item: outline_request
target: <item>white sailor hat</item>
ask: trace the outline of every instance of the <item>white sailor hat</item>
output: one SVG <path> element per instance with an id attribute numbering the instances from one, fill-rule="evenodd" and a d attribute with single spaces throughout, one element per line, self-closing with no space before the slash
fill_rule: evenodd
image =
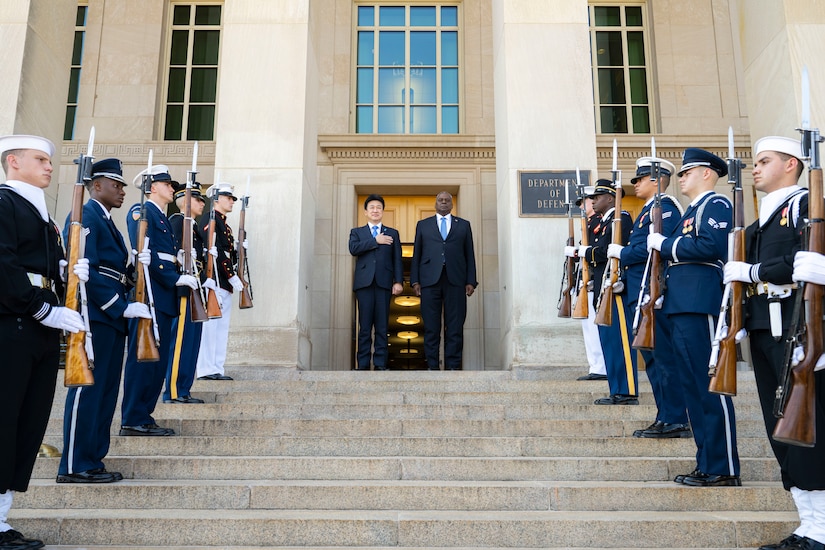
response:
<path id="1" fill-rule="evenodd" d="M 133 184 L 137 187 L 143 189 L 144 193 L 149 194 L 151 191 L 151 182 L 170 182 L 173 188 L 176 183 L 171 177 L 168 166 L 160 164 L 142 169 L 133 179 Z M 145 187 L 144 186 L 143 176 L 149 175 L 148 181 Z"/>
<path id="2" fill-rule="evenodd" d="M 642 178 L 651 174 L 652 170 L 652 166 L 654 162 L 658 162 L 660 174 L 670 176 L 676 172 L 675 166 L 670 162 L 659 157 L 640 157 L 636 162 L 636 167 L 637 167 L 635 176 L 630 180 L 633 185 Z"/>
<path id="3" fill-rule="evenodd" d="M 0 137 L 0 154 L 7 152 L 5 151 L 31 149 L 41 151 L 47 154 L 51 157 L 55 152 L 55 146 L 53 142 L 43 137 L 31 135 L 8 135 Z"/>
<path id="4" fill-rule="evenodd" d="M 234 187 L 232 184 L 225 182 L 220 182 L 212 185 L 207 191 L 207 197 L 214 200 L 219 196 L 228 196 L 235 200 L 238 200 L 234 193 Z"/>
<path id="5" fill-rule="evenodd" d="M 754 144 L 754 158 L 762 152 L 767 151 L 774 151 L 790 155 L 799 159 L 803 159 L 800 140 L 780 136 L 768 136 L 760 139 Z"/>

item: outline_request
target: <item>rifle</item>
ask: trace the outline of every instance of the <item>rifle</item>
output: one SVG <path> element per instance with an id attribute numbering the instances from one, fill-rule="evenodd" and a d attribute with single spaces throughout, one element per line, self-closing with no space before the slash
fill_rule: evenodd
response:
<path id="1" fill-rule="evenodd" d="M 137 278 L 135 288 L 135 302 L 142 303 L 148 303 L 152 319 L 137 318 L 137 362 L 152 362 L 160 360 L 159 349 L 159 337 L 149 275 L 147 266 L 136 265 Z M 137 177 L 142 177 L 141 186 L 140 218 L 138 228 L 138 237 L 135 244 L 139 247 L 148 248 L 148 221 L 146 217 L 146 209 L 145 200 L 146 190 L 151 188 L 152 156 L 152 150 L 150 150 L 147 170 Z"/>
<path id="2" fill-rule="evenodd" d="M 804 285 L 804 291 L 806 341 L 804 358 L 799 364 L 792 368 L 787 399 L 782 415 L 778 420 L 773 433 L 773 439 L 778 442 L 805 447 L 813 447 L 816 443 L 816 398 L 814 372 L 818 359 L 823 352 L 823 298 L 825 294 L 825 287 L 809 283 Z M 823 175 L 819 157 L 819 144 L 822 140 L 818 129 L 809 128 L 806 110 L 808 89 L 807 82 L 807 67 L 803 71 L 803 116 L 801 132 L 802 136 L 802 153 L 809 161 L 809 233 L 808 250 L 820 254 L 825 253 L 825 197 L 823 197 Z"/>
<path id="3" fill-rule="evenodd" d="M 206 308 L 209 319 L 216 319 L 222 317 L 220 305 L 217 299 L 216 292 L 212 289 L 207 288 L 207 295 Z M 207 240 L 209 249 L 215 246 L 216 239 L 215 232 L 215 224 L 214 201 L 216 197 L 212 196 L 210 204 L 210 210 Z M 206 277 L 214 280 L 216 272 L 214 266 L 214 258 L 211 253 L 207 253 L 207 258 Z"/>
<path id="4" fill-rule="evenodd" d="M 804 289 L 805 282 L 798 282 L 799 286 L 794 297 L 794 303 L 792 312 L 791 321 L 785 340 L 785 350 L 782 374 L 780 378 L 780 384 L 776 390 L 773 412 L 774 417 L 779 418 L 783 417 L 789 391 L 785 391 L 790 387 L 793 367 L 794 350 L 803 341 L 805 328 L 805 322 L 802 320 Z M 807 227 L 803 232 L 803 240 L 807 240 Z"/>
<path id="5" fill-rule="evenodd" d="M 251 282 L 248 264 L 248 260 L 246 250 L 243 244 L 247 238 L 247 233 L 245 229 L 245 215 L 248 205 L 249 197 L 247 193 L 241 199 L 241 209 L 239 223 L 237 248 L 238 264 L 237 273 L 243 284 L 243 289 L 239 298 L 239 309 L 247 309 L 253 307 Z"/>
<path id="6" fill-rule="evenodd" d="M 92 155 L 94 136 L 94 126 L 91 131 L 86 155 L 81 154 L 75 161 L 78 166 L 77 180 L 74 186 L 68 236 L 67 256 L 68 256 L 66 293 L 65 306 L 79 312 L 84 320 L 85 330 L 75 333 L 69 333 L 66 338 L 66 362 L 64 370 L 64 387 L 90 386 L 94 384 L 94 356 L 89 318 L 85 284 L 74 273 L 74 267 L 80 258 L 84 257 L 85 236 L 82 225 L 83 199 L 85 184 L 91 180 L 92 161 L 95 159 Z"/>
<path id="7" fill-rule="evenodd" d="M 662 266 L 660 250 L 651 249 L 648 256 L 645 272 L 643 276 L 635 314 L 633 329 L 634 338 L 631 346 L 635 349 L 653 350 L 655 345 L 655 309 L 660 308 L 659 302 L 661 295 Z M 659 161 L 653 160 L 651 166 L 651 178 L 657 182 L 657 191 L 649 213 L 653 232 L 662 233 L 661 177 Z"/>
<path id="8" fill-rule="evenodd" d="M 611 258 L 608 266 L 605 271 L 598 300 L 595 324 L 602 326 L 611 326 L 614 297 L 614 290 L 620 293 L 623 289 L 619 280 L 619 259 Z M 614 214 L 612 222 L 612 243 L 622 245 L 622 226 L 621 222 L 622 212 L 621 206 L 622 200 L 621 171 L 617 170 L 617 145 L 615 139 L 613 145 L 613 166 L 612 173 L 615 192 Z"/>
<path id="9" fill-rule="evenodd" d="M 209 319 L 206 309 L 199 279 L 192 255 L 193 239 L 193 226 L 194 222 L 191 215 L 191 193 L 197 172 L 194 169 L 194 160 L 193 163 L 193 170 L 188 172 L 184 200 L 184 214 L 182 243 L 183 257 L 183 274 L 192 275 L 198 280 L 198 289 L 190 289 L 189 298 L 190 314 L 192 322 L 203 322 Z M 197 142 L 195 148 L 195 155 L 197 155 Z"/>
<path id="10" fill-rule="evenodd" d="M 723 299 L 717 329 L 717 333 L 713 343 L 716 353 L 712 351 L 708 374 L 710 378 L 708 392 L 732 396 L 737 394 L 736 366 L 737 362 L 736 335 L 744 328 L 744 313 L 745 283 L 733 281 L 729 284 L 729 302 Z M 729 129 L 728 181 L 733 187 L 733 210 L 734 226 L 729 234 L 729 261 L 745 262 L 746 258 L 743 190 L 741 180 L 741 171 L 744 165 L 735 155 L 734 150 L 732 128 Z M 727 333 L 723 338 L 721 326 L 727 326 Z M 730 321 L 725 320 L 729 313 Z"/>
<path id="11" fill-rule="evenodd" d="M 577 319 L 587 319 L 589 315 L 588 294 L 589 287 L 592 286 L 590 278 L 590 269 L 586 259 L 582 257 L 579 260 L 579 280 L 577 286 L 577 296 L 574 308 L 573 307 L 572 318 Z M 579 185 L 579 195 L 581 199 L 581 229 L 582 231 L 581 244 L 585 246 L 589 246 L 589 235 L 586 211 L 585 211 L 583 186 Z"/>
<path id="12" fill-rule="evenodd" d="M 573 259 L 569 257 L 565 257 L 564 269 L 562 277 L 560 293 L 560 300 L 558 306 L 558 317 L 563 318 L 570 318 L 572 313 L 571 310 L 571 295 L 574 283 L 574 263 Z M 574 234 L 574 224 L 572 214 L 572 207 L 567 186 L 567 180 L 564 181 L 566 199 L 565 203 L 567 207 L 568 215 L 568 237 L 566 245 L 571 247 L 575 245 Z"/>

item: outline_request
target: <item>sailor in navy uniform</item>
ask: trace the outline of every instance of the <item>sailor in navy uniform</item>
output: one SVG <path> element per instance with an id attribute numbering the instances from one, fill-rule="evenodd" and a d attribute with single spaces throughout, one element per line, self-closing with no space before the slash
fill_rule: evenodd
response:
<path id="1" fill-rule="evenodd" d="M 364 211 L 368 221 L 366 225 L 351 229 L 349 239 L 349 252 L 356 258 L 353 287 L 358 303 L 359 326 L 357 360 L 357 370 L 369 370 L 371 360 L 376 370 L 386 370 L 388 356 L 387 335 L 391 295 L 399 295 L 403 290 L 403 272 L 400 236 L 397 230 L 382 224 L 385 203 L 381 196 L 373 194 L 367 197 L 364 203 Z M 372 337 L 374 327 L 374 351 Z"/>
<path id="2" fill-rule="evenodd" d="M 648 247 L 660 250 L 662 259 L 669 262 L 665 275 L 664 303 L 661 313 L 668 316 L 669 324 L 663 327 L 672 346 L 673 366 L 679 373 L 692 430 L 697 447 L 696 468 L 689 474 L 676 476 L 675 482 L 693 486 L 741 486 L 733 404 L 730 397 L 708 392 L 708 367 L 722 295 L 722 267 L 727 258 L 728 236 L 732 222 L 732 208 L 729 200 L 713 191 L 718 178 L 727 174 L 727 164 L 717 156 L 699 148 L 687 148 L 684 153 L 682 165 L 678 173 L 681 190 L 691 201 L 680 221 L 668 236 L 652 232 L 648 237 Z"/>
<path id="3" fill-rule="evenodd" d="M 599 326 L 598 330 L 605 362 L 610 396 L 595 400 L 595 404 L 604 405 L 638 405 L 637 366 L 636 352 L 630 348 L 632 337 L 630 331 L 632 319 L 627 319 L 623 294 L 617 291 L 614 295 L 614 306 L 612 310 L 612 322 L 610 326 Z M 604 281 L 608 263 L 607 249 L 613 238 L 613 223 L 615 215 L 615 189 L 611 180 L 599 179 L 594 187 L 585 188 L 586 196 L 593 199 L 593 210 L 602 217 L 595 231 L 595 236 L 590 246 L 581 246 L 578 252 L 592 267 L 591 275 L 594 282 L 594 311 Z M 633 220 L 627 211 L 621 211 L 621 243 L 628 243 Z"/>
<path id="4" fill-rule="evenodd" d="M 205 401 L 191 396 L 190 392 L 195 378 L 195 372 L 203 327 L 203 322 L 192 322 L 191 309 L 187 301 L 184 316 L 183 327 L 179 326 L 182 318 L 180 314 L 174 319 L 172 330 L 174 337 L 170 341 L 170 362 L 167 368 L 166 380 L 163 398 L 163 403 L 197 404 Z M 201 184 L 195 181 L 190 192 L 192 200 L 190 204 L 193 258 L 194 266 L 198 274 L 202 274 L 205 263 L 205 238 L 195 218 L 201 216 L 204 210 L 205 200 L 201 193 Z M 179 184 L 175 190 L 175 201 L 179 211 L 168 218 L 174 234 L 180 263 L 182 263 L 182 251 L 185 217 L 185 184 Z M 179 287 L 179 296 L 187 296 L 191 293 L 189 287 Z"/>
<path id="5" fill-rule="evenodd" d="M 3 350 L 3 382 L 0 386 L 0 432 L 0 545 L 9 548 L 43 548 L 42 541 L 26 538 L 7 523 L 14 492 L 27 490 L 39 448 L 46 430 L 53 402 L 59 359 L 59 341 L 60 329 L 75 333 L 84 329 L 83 320 L 77 312 L 58 305 L 63 292 L 60 263 L 64 257 L 59 231 L 48 215 L 44 190 L 50 185 L 53 170 L 51 160 L 55 147 L 52 142 L 39 136 L 12 135 L 0 137 L 0 162 L 6 174 L 6 182 L 0 186 L 0 346 Z M 88 280 L 88 262 L 84 276 L 75 268 L 79 280 Z"/>
<path id="6" fill-rule="evenodd" d="M 197 288 L 197 281 L 192 275 L 178 275 L 175 238 L 165 213 L 166 208 L 174 198 L 173 181 L 165 165 L 152 166 L 151 176 L 145 188 L 140 174 L 139 185 L 146 196 L 144 207 L 147 226 L 148 247 L 143 243 L 137 243 L 140 217 L 140 204 L 133 205 L 127 216 L 127 225 L 133 249 L 150 253 L 148 268 L 156 316 L 160 338 L 159 347 L 160 360 L 153 362 L 137 362 L 137 319 L 129 320 L 129 342 L 124 377 L 124 390 L 120 436 L 166 436 L 175 434 L 174 429 L 159 427 L 152 416 L 163 386 L 170 354 L 170 343 L 173 339 L 172 324 L 178 313 L 177 287 Z"/>
<path id="7" fill-rule="evenodd" d="M 750 284 L 746 306 L 745 327 L 749 335 L 751 355 L 762 412 L 771 446 L 779 464 L 784 488 L 790 491 L 799 513 L 801 524 L 779 547 L 802 548 L 817 548 L 814 544 L 825 545 L 825 468 L 825 375 L 821 372 L 815 374 L 818 399 L 816 423 L 817 445 L 812 448 L 778 443 L 771 437 L 777 422 L 773 412 L 776 389 L 781 383 L 785 359 L 785 338 L 792 320 L 794 298 L 798 291 L 794 282 L 794 255 L 804 247 L 804 228 L 808 212 L 808 191 L 796 184 L 804 169 L 800 140 L 771 135 L 755 142 L 753 176 L 756 189 L 767 194 L 761 199 L 759 218 L 746 229 L 746 262 L 728 262 L 725 266 L 725 282 L 738 281 Z M 772 311 L 769 303 L 778 303 Z M 777 548 L 775 544 L 762 548 Z"/>
<path id="8" fill-rule="evenodd" d="M 664 234 L 670 234 L 677 225 L 682 214 L 682 207 L 675 198 L 664 193 L 670 183 L 671 175 L 676 172 L 674 165 L 667 160 L 644 156 L 636 161 L 636 175 L 631 180 L 637 197 L 646 201 L 633 226 L 627 246 L 609 244 L 607 256 L 619 258 L 626 290 L 626 316 L 634 320 L 640 298 L 644 298 L 642 280 L 648 262 L 647 237 L 652 230 L 651 211 L 657 191 L 661 187 L 662 230 Z M 668 331 L 663 331 L 658 325 L 668 322 L 666 315 L 655 315 L 655 350 L 640 350 L 645 362 L 645 372 L 650 382 L 657 407 L 657 415 L 653 423 L 645 429 L 635 431 L 633 436 L 647 438 L 663 438 L 690 437 L 687 414 L 677 374 L 672 367 L 671 346 L 665 339 Z M 658 176 L 652 173 L 654 162 L 658 164 Z M 651 177 L 658 177 L 658 182 Z"/>
<path id="9" fill-rule="evenodd" d="M 85 255 L 90 265 L 90 282 L 86 286 L 94 356 L 94 384 L 86 387 L 73 387 L 68 389 L 64 414 L 64 446 L 57 477 L 57 483 L 106 483 L 122 480 L 121 473 L 107 471 L 103 462 L 110 445 L 110 432 L 120 386 L 128 318 L 151 318 L 146 304 L 128 302 L 127 293 L 132 284 L 134 269 L 129 260 L 129 251 L 111 216 L 111 209 L 121 207 L 125 196 L 125 183 L 120 159 L 110 158 L 93 163 L 91 179 L 86 185 L 90 198 L 83 207 L 82 220 L 85 236 Z M 68 231 L 70 218 L 64 226 L 64 239 Z"/>

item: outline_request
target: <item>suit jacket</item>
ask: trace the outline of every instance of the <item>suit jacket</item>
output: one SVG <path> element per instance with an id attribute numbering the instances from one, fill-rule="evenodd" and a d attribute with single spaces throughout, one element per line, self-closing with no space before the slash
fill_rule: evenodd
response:
<path id="1" fill-rule="evenodd" d="M 411 265 L 411 284 L 419 283 L 423 287 L 435 285 L 441 276 L 442 267 L 446 267 L 447 276 L 450 285 L 463 287 L 468 284 L 474 287 L 478 285 L 471 226 L 467 220 L 453 216 L 450 231 L 445 241 L 442 238 L 438 227 L 436 215 L 417 222 L 415 237 L 413 257 Z"/>
<path id="2" fill-rule="evenodd" d="M 179 277 L 176 262 L 170 259 L 176 257 L 175 238 L 167 217 L 156 205 L 147 200 L 145 206 L 147 222 L 147 235 L 152 256 L 149 270 L 155 307 L 160 312 L 173 317 L 178 315 L 176 283 Z M 140 204 L 135 204 L 131 208 L 127 217 L 127 224 L 130 238 L 133 248 L 140 251 L 143 247 L 143 243 L 137 244 L 138 229 L 140 217 Z M 158 256 L 163 253 L 163 257 Z"/>
<path id="3" fill-rule="evenodd" d="M 373 281 L 380 287 L 391 290 L 393 283 L 403 283 L 403 269 L 402 265 L 400 236 L 397 230 L 386 226 L 382 224 L 380 232 L 393 238 L 392 245 L 379 245 L 373 237 L 368 224 L 351 230 L 349 240 L 349 252 L 356 257 L 356 261 L 353 285 L 353 291 L 372 285 Z"/>

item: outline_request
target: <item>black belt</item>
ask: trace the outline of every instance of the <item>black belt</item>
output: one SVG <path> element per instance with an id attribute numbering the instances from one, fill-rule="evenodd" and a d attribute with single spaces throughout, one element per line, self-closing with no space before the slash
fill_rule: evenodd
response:
<path id="1" fill-rule="evenodd" d="M 125 286 L 127 285 L 128 279 L 126 275 L 122 273 L 115 269 L 104 266 L 99 266 L 98 271 L 100 275 L 113 279 Z"/>

